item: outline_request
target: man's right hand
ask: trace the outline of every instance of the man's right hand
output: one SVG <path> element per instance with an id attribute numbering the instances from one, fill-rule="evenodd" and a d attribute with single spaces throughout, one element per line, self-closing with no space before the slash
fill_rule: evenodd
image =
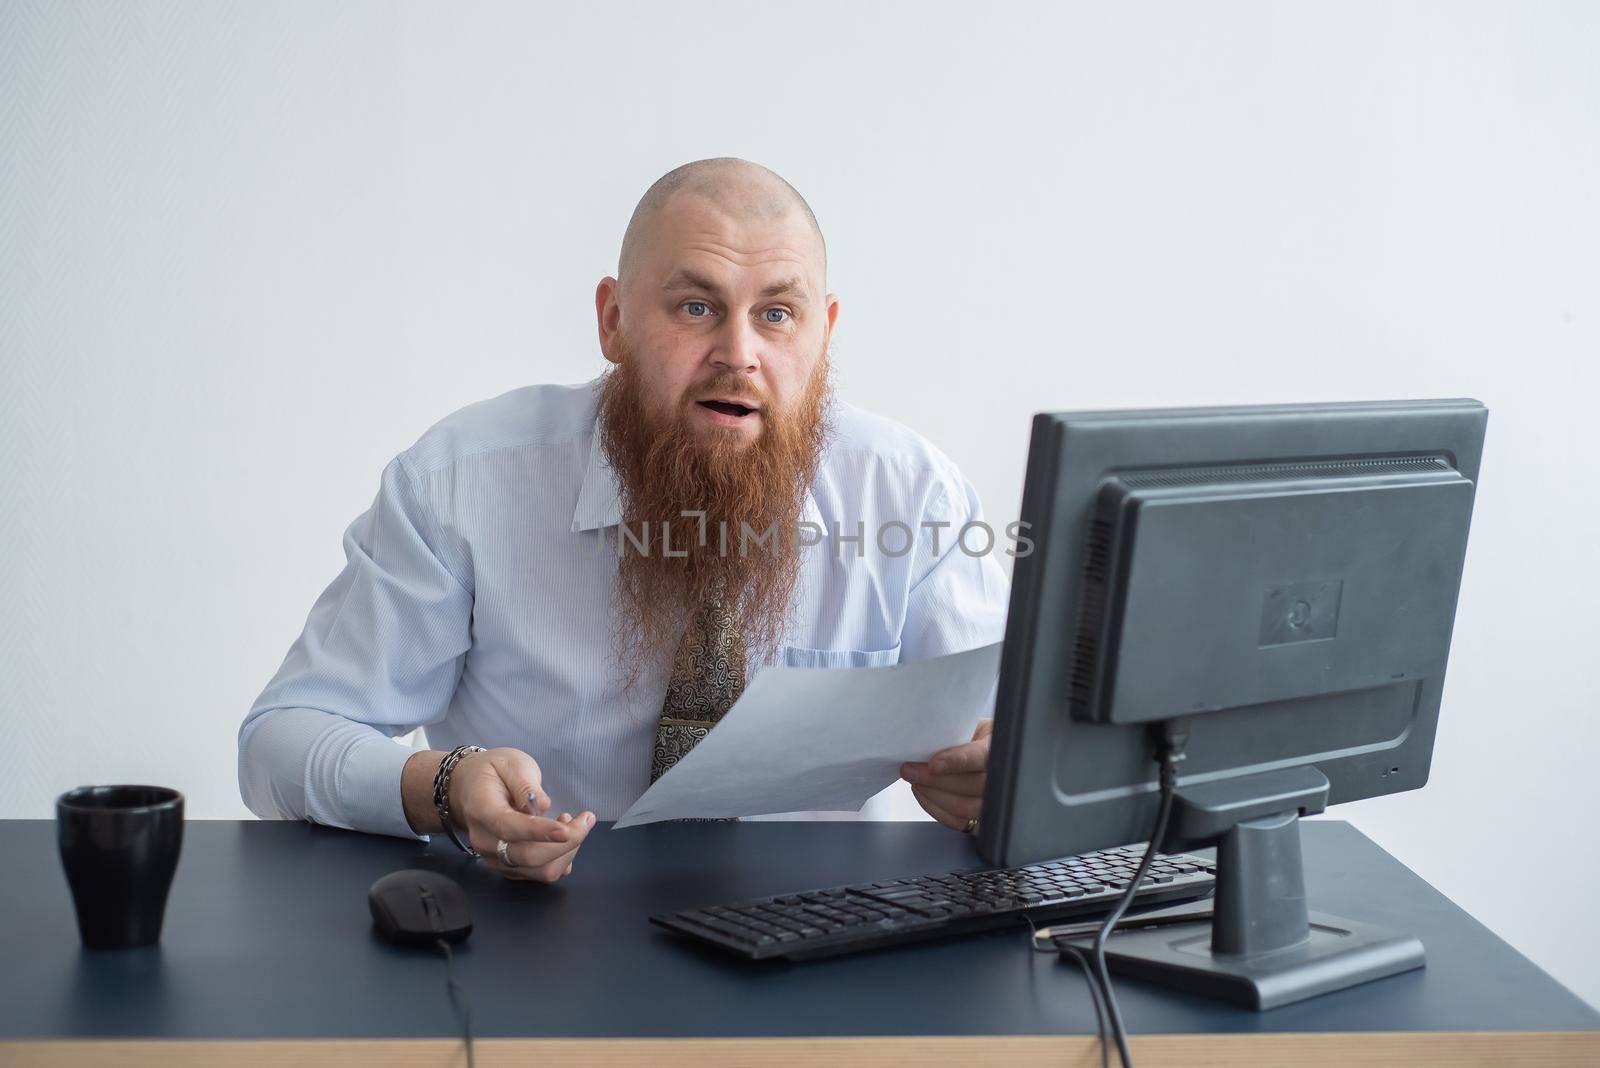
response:
<path id="1" fill-rule="evenodd" d="M 571 872 L 575 855 L 597 818 L 593 812 L 561 813 L 557 819 L 547 817 L 552 801 L 542 788 L 540 768 L 532 757 L 519 749 L 503 747 L 463 756 L 451 774 L 449 809 L 458 830 L 466 830 L 468 843 L 483 856 L 486 866 L 512 879 L 552 883 Z M 501 865 L 495 849 L 502 838 L 508 842 L 508 854 L 515 867 Z"/>

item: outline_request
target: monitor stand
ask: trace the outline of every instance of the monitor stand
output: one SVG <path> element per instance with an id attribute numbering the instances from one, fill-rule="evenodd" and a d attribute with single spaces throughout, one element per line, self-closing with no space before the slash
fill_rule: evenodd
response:
<path id="1" fill-rule="evenodd" d="M 1179 789 L 1174 798 L 1172 829 L 1162 849 L 1217 845 L 1216 886 L 1212 920 L 1113 933 L 1106 941 L 1106 960 L 1112 972 L 1263 1010 L 1425 966 L 1424 948 L 1416 937 L 1307 909 L 1298 817 L 1323 810 L 1328 782 L 1317 768 L 1289 769 Z"/>

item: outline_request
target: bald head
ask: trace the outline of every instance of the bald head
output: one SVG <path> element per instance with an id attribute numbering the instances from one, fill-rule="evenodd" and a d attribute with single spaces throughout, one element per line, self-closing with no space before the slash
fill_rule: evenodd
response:
<path id="1" fill-rule="evenodd" d="M 741 159 L 701 160 L 672 170 L 652 185 L 640 201 L 627 228 L 616 277 L 601 278 L 595 290 L 598 339 L 604 359 L 634 376 L 642 406 L 658 421 L 676 422 L 699 436 L 751 449 L 770 428 L 801 409 L 818 374 L 826 380 L 826 355 L 841 302 L 826 287 L 826 251 L 816 220 L 802 197 L 776 173 Z M 704 405 L 707 399 L 750 410 L 742 414 Z"/>
<path id="2" fill-rule="evenodd" d="M 824 281 L 826 274 L 826 245 L 815 217 L 804 198 L 785 179 L 763 166 L 735 157 L 720 157 L 687 163 L 663 175 L 646 191 L 636 207 L 625 232 L 619 258 L 617 281 L 625 288 L 655 234 L 662 211 L 679 197 L 696 197 L 722 213 L 740 222 L 773 221 L 793 215 L 803 221 L 815 239 Z"/>

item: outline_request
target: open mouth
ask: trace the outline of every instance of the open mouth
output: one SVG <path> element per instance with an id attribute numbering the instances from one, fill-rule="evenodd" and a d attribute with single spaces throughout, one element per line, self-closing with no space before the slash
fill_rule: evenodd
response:
<path id="1" fill-rule="evenodd" d="M 756 409 L 739 403 L 716 400 L 704 400 L 697 402 L 702 406 L 721 414 L 736 417 L 742 417 L 754 413 Z"/>

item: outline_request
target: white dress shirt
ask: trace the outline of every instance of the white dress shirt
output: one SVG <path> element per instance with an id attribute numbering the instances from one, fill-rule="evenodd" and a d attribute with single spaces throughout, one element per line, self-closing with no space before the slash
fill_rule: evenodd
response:
<path id="1" fill-rule="evenodd" d="M 303 631 L 240 726 L 238 771 L 243 801 L 257 814 L 417 839 L 403 813 L 400 770 L 414 751 L 394 740 L 422 725 L 436 750 L 463 744 L 517 747 L 534 756 L 556 809 L 615 819 L 648 787 L 654 736 L 667 681 L 666 665 L 645 672 L 625 693 L 613 654 L 614 590 L 621 505 L 616 480 L 598 445 L 598 380 L 575 386 L 530 386 L 467 407 L 442 420 L 384 468 L 375 502 L 343 534 L 347 563 L 313 605 Z M 803 552 L 794 613 L 777 661 L 789 665 L 850 668 L 932 657 L 997 641 L 1003 632 L 1009 584 L 997 558 L 1010 544 L 1000 527 L 988 552 L 981 527 L 958 546 L 956 533 L 983 518 L 976 493 L 947 457 L 906 427 L 835 400 L 830 410 L 833 434 L 804 502 L 803 522 L 826 535 Z"/>

